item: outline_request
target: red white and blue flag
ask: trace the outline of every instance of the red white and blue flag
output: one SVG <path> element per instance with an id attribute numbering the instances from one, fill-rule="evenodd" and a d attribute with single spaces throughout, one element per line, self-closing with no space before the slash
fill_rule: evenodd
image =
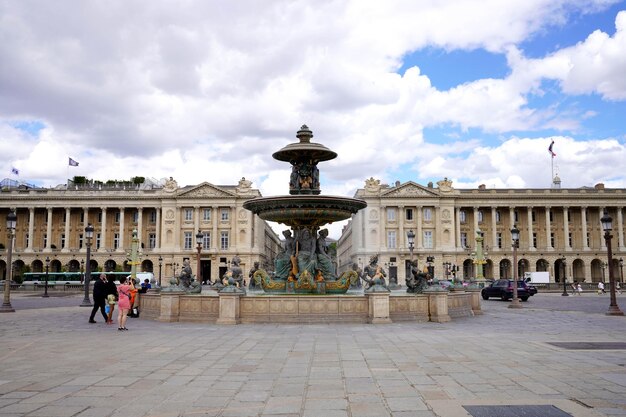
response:
<path id="1" fill-rule="evenodd" d="M 551 144 L 549 146 L 548 150 L 552 157 L 555 157 L 556 155 L 557 154 L 553 152 L 553 150 L 554 140 L 552 140 Z"/>
<path id="2" fill-rule="evenodd" d="M 79 163 L 70 157 L 69 160 L 69 166 L 79 166 Z"/>

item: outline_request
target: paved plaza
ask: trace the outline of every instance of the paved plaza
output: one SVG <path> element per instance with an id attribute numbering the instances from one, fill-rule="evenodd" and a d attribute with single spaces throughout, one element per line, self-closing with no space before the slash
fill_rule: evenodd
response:
<path id="1" fill-rule="evenodd" d="M 16 313 L 0 314 L 0 416 L 148 416 L 159 417 L 182 416 L 393 416 L 444 417 L 471 416 L 464 407 L 487 405 L 551 405 L 573 417 L 626 415 L 626 318 L 604 316 L 610 298 L 589 293 L 579 297 L 562 297 L 558 294 L 537 294 L 520 310 L 507 309 L 509 303 L 496 300 L 482 301 L 484 315 L 443 323 L 396 323 L 388 325 L 341 324 L 325 325 L 248 325 L 226 326 L 186 323 L 169 324 L 139 319 L 129 319 L 127 332 L 120 332 L 97 316 L 98 324 L 87 323 L 90 309 L 78 307 L 83 296 L 41 298 L 16 292 L 11 296 Z M 558 342 L 595 342 L 582 345 L 551 345 Z M 626 307 L 626 296 L 619 296 L 620 306 Z"/>

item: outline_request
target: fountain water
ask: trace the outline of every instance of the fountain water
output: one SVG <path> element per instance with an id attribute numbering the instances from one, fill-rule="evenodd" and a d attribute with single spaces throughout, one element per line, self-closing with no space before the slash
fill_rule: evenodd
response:
<path id="1" fill-rule="evenodd" d="M 256 198 L 244 203 L 244 207 L 265 220 L 284 224 L 292 228 L 283 233 L 285 237 L 285 248 L 276 258 L 272 274 L 260 268 L 253 274 L 253 279 L 265 292 L 276 293 L 300 293 L 304 294 L 345 293 L 358 278 L 356 271 L 347 271 L 336 277 L 332 261 L 326 251 L 326 238 L 329 230 L 320 227 L 333 222 L 348 219 L 356 212 L 366 207 L 366 203 L 362 200 L 333 196 L 322 196 L 319 181 L 318 163 L 336 158 L 337 154 L 322 144 L 311 142 L 313 135 L 307 126 L 303 125 L 296 135 L 299 141 L 288 145 L 273 154 L 274 159 L 291 163 L 292 168 L 289 184 L 289 195 L 263 198 Z"/>

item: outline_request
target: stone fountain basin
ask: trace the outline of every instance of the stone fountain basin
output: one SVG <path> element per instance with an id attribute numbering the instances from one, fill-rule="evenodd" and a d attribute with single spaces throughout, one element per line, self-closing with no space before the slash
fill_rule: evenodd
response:
<path id="1" fill-rule="evenodd" d="M 245 202 L 243 206 L 265 220 L 284 224 L 290 226 L 321 226 L 338 221 L 345 220 L 367 206 L 366 202 L 362 200 L 344 197 L 311 195 L 292 195 L 284 196 L 257 198 Z"/>

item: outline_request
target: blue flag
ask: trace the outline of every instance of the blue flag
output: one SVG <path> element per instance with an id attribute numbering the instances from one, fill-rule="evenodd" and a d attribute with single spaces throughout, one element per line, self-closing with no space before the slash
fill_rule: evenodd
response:
<path id="1" fill-rule="evenodd" d="M 69 160 L 69 166 L 79 166 L 79 163 L 70 157 Z"/>

